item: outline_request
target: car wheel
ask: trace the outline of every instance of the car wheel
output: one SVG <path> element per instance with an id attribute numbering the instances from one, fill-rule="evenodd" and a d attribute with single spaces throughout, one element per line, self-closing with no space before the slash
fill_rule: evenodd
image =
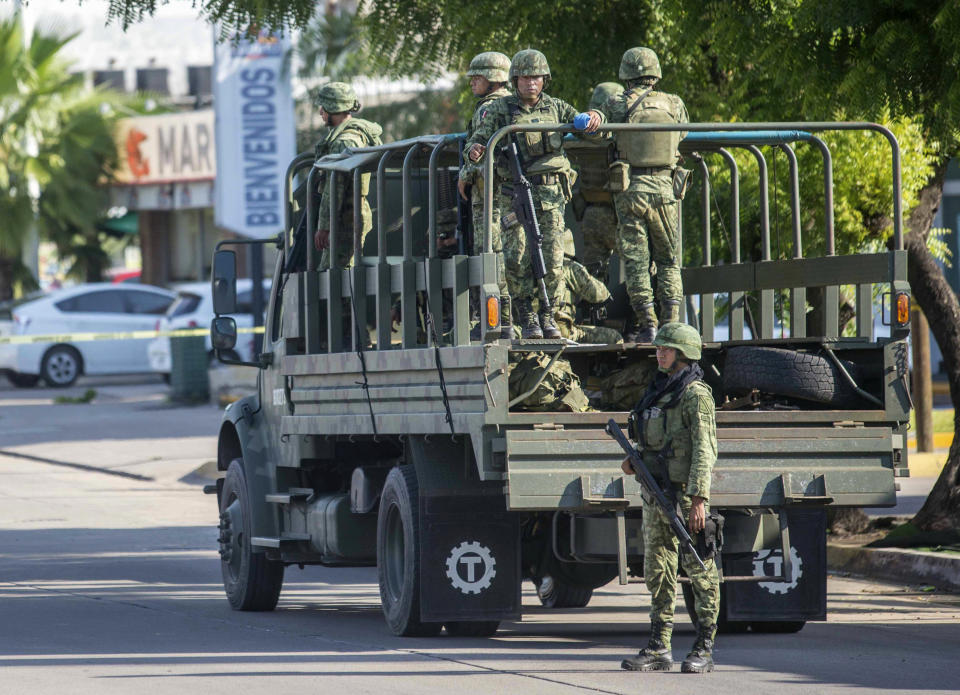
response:
<path id="1" fill-rule="evenodd" d="M 59 388 L 68 387 L 75 383 L 81 372 L 81 357 L 76 349 L 67 345 L 58 345 L 49 349 L 44 356 L 41 363 L 41 374 L 44 380 L 49 386 Z"/>
<path id="2" fill-rule="evenodd" d="M 35 386 L 38 382 L 40 378 L 39 375 L 24 374 L 16 372 L 8 372 L 6 376 L 13 386 L 20 388 L 30 388 Z"/>

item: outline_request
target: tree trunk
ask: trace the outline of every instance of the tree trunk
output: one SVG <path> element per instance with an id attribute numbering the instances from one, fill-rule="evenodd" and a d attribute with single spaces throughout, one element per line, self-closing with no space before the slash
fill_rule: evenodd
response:
<path id="1" fill-rule="evenodd" d="M 8 300 L 13 298 L 13 288 L 16 260 L 0 255 L 0 301 Z"/>
<path id="2" fill-rule="evenodd" d="M 919 205 L 912 212 L 907 223 L 909 231 L 904 240 L 908 255 L 908 275 L 913 296 L 925 315 L 942 354 L 948 378 L 951 400 L 954 407 L 954 438 L 945 466 L 926 501 L 913 520 L 915 526 L 922 531 L 943 531 L 960 529 L 960 425 L 960 302 L 926 245 L 926 238 L 942 198 L 943 183 L 946 166 L 945 162 L 921 191 Z"/>

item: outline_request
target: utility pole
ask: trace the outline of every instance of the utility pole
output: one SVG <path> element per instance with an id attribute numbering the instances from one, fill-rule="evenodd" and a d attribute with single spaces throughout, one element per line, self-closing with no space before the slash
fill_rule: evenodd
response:
<path id="1" fill-rule="evenodd" d="M 929 328 L 928 321 L 920 309 L 914 304 L 911 311 L 911 336 L 913 363 L 912 388 L 912 398 L 915 410 L 917 452 L 932 452 L 934 447 L 933 438 L 932 409 L 932 381 L 931 374 Z"/>

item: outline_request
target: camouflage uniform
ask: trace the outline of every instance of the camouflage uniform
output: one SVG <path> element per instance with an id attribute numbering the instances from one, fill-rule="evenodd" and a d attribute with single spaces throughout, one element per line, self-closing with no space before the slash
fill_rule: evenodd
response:
<path id="1" fill-rule="evenodd" d="M 681 517 L 686 524 L 692 505 L 692 496 L 703 498 L 705 515 L 709 515 L 708 504 L 713 466 L 718 455 L 715 422 L 715 404 L 710 388 L 699 378 L 688 383 L 677 401 L 677 394 L 668 390 L 650 407 L 637 414 L 637 425 L 642 428 L 641 454 L 648 469 L 656 475 L 667 475 L 681 507 Z M 651 594 L 651 638 L 647 648 L 634 660 L 624 661 L 624 668 L 643 664 L 646 651 L 646 666 L 651 665 L 650 657 L 659 653 L 659 666 L 673 665 L 670 655 L 678 566 L 678 542 L 665 515 L 644 494 L 643 506 L 644 572 L 646 585 Z M 693 588 L 698 626 L 698 639 L 683 666 L 684 672 L 689 672 L 688 663 L 703 648 L 708 659 L 712 650 L 719 608 L 719 576 L 713 559 L 705 560 L 706 571 L 688 554 L 683 554 L 680 560 Z M 678 359 L 692 362 L 701 357 L 701 340 L 696 328 L 680 323 L 668 323 L 661 327 L 654 341 L 655 345 L 676 348 Z M 665 449 L 667 453 L 665 472 L 657 457 Z M 654 667 L 631 670 L 666 670 Z"/>
<path id="2" fill-rule="evenodd" d="M 351 116 L 330 131 L 324 139 L 315 146 L 315 159 L 349 149 L 381 144 L 382 127 L 374 122 Z M 342 174 L 337 176 L 336 193 L 340 211 L 339 225 L 335 243 L 337 267 L 350 267 L 353 263 L 354 242 L 353 187 L 352 178 Z M 348 84 L 335 82 L 324 86 L 317 99 L 326 112 L 331 114 L 357 111 L 360 107 L 352 88 Z M 362 174 L 361 179 L 361 222 L 359 231 L 361 249 L 367 234 L 372 228 L 372 212 L 366 197 L 369 191 L 370 174 Z M 322 194 L 318 212 L 317 229 L 330 229 L 330 197 L 333 193 L 329 174 L 325 174 L 321 180 Z M 323 250 L 319 268 L 323 270 L 330 266 L 330 248 Z"/>
<path id="3" fill-rule="evenodd" d="M 657 325 L 650 271 L 651 258 L 657 264 L 657 296 L 661 305 L 661 322 L 676 321 L 683 296 L 679 252 L 679 203 L 673 192 L 672 173 L 679 159 L 677 144 L 687 133 L 635 133 L 615 134 L 620 161 L 630 164 L 629 184 L 626 190 L 613 194 L 618 222 L 618 253 L 626 266 L 626 285 L 632 307 L 650 339 Z M 683 102 L 678 96 L 652 90 L 652 86 L 635 85 L 606 104 L 605 113 L 611 123 L 686 123 L 690 120 Z M 661 76 L 659 63 L 653 50 L 633 47 L 624 54 L 620 69 L 620 77 L 633 83 L 643 78 L 654 81 Z"/>
<path id="4" fill-rule="evenodd" d="M 578 184 L 573 193 L 572 205 L 579 221 L 584 243 L 583 263 L 596 278 L 605 279 L 610 256 L 616 248 L 617 219 L 613 204 L 613 197 L 607 184 L 609 177 L 608 167 L 615 157 L 615 149 L 612 139 L 609 135 L 598 143 L 584 141 L 573 145 L 568 153 L 575 165 L 579 175 Z M 624 91 L 622 85 L 614 82 L 604 82 L 596 86 L 587 110 L 601 110 L 610 99 Z"/>
<path id="5" fill-rule="evenodd" d="M 575 323 L 577 304 L 583 301 L 593 304 L 602 304 L 610 298 L 610 293 L 606 286 L 589 272 L 584 266 L 571 257 L 565 256 L 563 267 L 564 288 L 560 300 L 555 309 L 555 318 L 563 337 L 578 342 L 594 344 L 614 344 L 622 342 L 622 336 L 614 329 L 602 326 L 583 325 Z"/>
<path id="6" fill-rule="evenodd" d="M 532 192 L 540 230 L 543 236 L 542 249 L 546 272 L 544 280 L 551 303 L 555 303 L 559 297 L 562 276 L 564 212 L 575 175 L 562 148 L 562 133 L 520 133 L 517 138 L 520 156 L 526 168 L 525 174 L 532 183 Z M 536 105 L 528 107 L 514 94 L 490 102 L 481 116 L 474 132 L 464 145 L 467 150 L 474 144 L 486 145 L 493 133 L 508 124 L 542 122 L 571 123 L 579 111 L 564 101 L 542 93 Z M 523 229 L 516 225 L 502 230 L 508 284 L 511 295 L 520 314 L 532 312 L 532 301 L 537 295 L 537 284 L 532 275 L 530 255 Z M 550 73 L 544 56 L 536 50 L 524 50 L 515 55 L 511 67 L 511 77 L 542 74 L 549 78 Z M 501 181 L 509 179 L 509 170 L 498 162 L 497 175 Z"/>

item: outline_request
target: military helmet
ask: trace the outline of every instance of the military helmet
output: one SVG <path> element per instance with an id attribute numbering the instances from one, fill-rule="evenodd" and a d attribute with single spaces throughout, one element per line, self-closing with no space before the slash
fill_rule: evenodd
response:
<path id="1" fill-rule="evenodd" d="M 603 107 L 612 97 L 623 92 L 624 88 L 621 84 L 614 82 L 602 82 L 596 86 L 594 90 L 588 106 L 588 110 L 594 110 Z"/>
<path id="2" fill-rule="evenodd" d="M 481 53 L 475 56 L 471 61 L 468 69 L 466 73 L 467 77 L 476 75 L 481 76 L 492 82 L 508 82 L 508 72 L 511 67 L 511 60 L 503 53 L 490 51 Z"/>
<path id="3" fill-rule="evenodd" d="M 573 233 L 569 228 L 566 228 L 563 235 L 564 251 L 564 255 L 570 258 L 575 258 L 576 256 L 575 243 Z"/>
<path id="4" fill-rule="evenodd" d="M 534 49 L 525 49 L 518 52 L 514 55 L 510 65 L 509 77 L 511 81 L 520 76 L 535 76 L 542 75 L 546 78 L 550 78 L 551 74 L 547 59 L 543 53 Z"/>
<path id="5" fill-rule="evenodd" d="M 631 80 L 649 76 L 661 78 L 662 74 L 660 64 L 656 54 L 653 50 L 643 47 L 634 47 L 624 52 L 619 70 L 619 78 L 625 80 Z"/>
<path id="6" fill-rule="evenodd" d="M 687 324 L 678 322 L 672 322 L 661 325 L 652 345 L 674 348 L 688 360 L 699 360 L 702 353 L 702 341 L 698 331 L 693 327 Z"/>
<path id="7" fill-rule="evenodd" d="M 341 82 L 332 82 L 323 86 L 319 92 L 317 97 L 317 101 L 322 108 L 328 113 L 340 113 L 359 110 L 360 106 L 353 89 L 349 84 Z"/>

